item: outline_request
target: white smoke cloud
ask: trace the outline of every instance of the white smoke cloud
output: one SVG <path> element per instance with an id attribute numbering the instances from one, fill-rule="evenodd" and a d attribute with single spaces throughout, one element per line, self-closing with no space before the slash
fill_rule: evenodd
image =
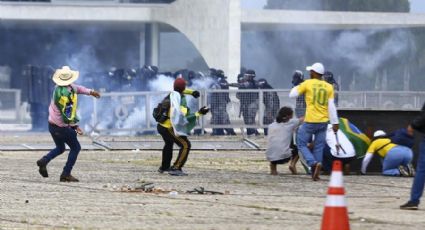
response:
<path id="1" fill-rule="evenodd" d="M 96 54 L 94 50 L 94 47 L 90 45 L 86 45 L 82 47 L 82 48 L 79 52 L 71 54 L 71 56 L 67 59 L 66 63 L 71 67 L 76 70 L 85 72 L 90 71 L 99 70 L 97 69 L 101 66 L 96 56 Z"/>
<path id="2" fill-rule="evenodd" d="M 157 78 L 148 82 L 148 87 L 149 91 L 169 91 L 173 90 L 173 88 L 174 78 L 163 75 L 158 75 Z"/>
<path id="3" fill-rule="evenodd" d="M 243 34 L 242 63 L 244 67 L 255 69 L 258 77 L 265 78 L 276 88 L 290 88 L 293 70 L 301 70 L 305 72 L 305 67 L 315 62 L 322 62 L 327 70 L 331 70 L 336 78 L 341 78 L 343 90 L 353 89 L 352 80 L 355 76 L 359 79 L 373 79 L 382 75 L 385 68 L 388 73 L 388 90 L 394 90 L 399 85 L 403 85 L 403 73 L 396 73 L 397 68 L 402 70 L 409 60 L 402 59 L 397 67 L 386 64 L 402 56 L 415 57 L 416 47 L 414 36 L 408 29 L 393 29 L 385 30 L 381 29 L 367 30 L 343 30 L 339 31 L 322 29 L 324 30 L 302 30 L 266 33 L 260 32 L 256 33 L 248 32 Z M 355 90 L 373 90 L 373 84 L 365 84 L 364 80 L 356 81 Z"/>
<path id="4" fill-rule="evenodd" d="M 205 78 L 197 79 L 193 80 L 191 88 L 199 90 L 204 89 L 210 89 L 212 84 L 213 85 L 216 81 L 212 78 L 210 77 L 203 77 Z"/>
<path id="5" fill-rule="evenodd" d="M 395 57 L 408 49 L 412 46 L 415 46 L 409 41 L 412 41 L 412 34 L 405 30 L 398 30 L 390 32 L 388 37 L 384 41 L 383 43 L 379 44 L 377 48 L 373 50 L 369 49 L 370 46 L 369 41 L 378 33 L 383 31 L 376 30 L 374 31 L 351 31 L 343 32 L 335 39 L 331 48 L 331 54 L 335 57 L 347 59 L 347 65 L 355 66 L 360 73 L 369 73 L 375 71 L 378 67 L 382 66 L 385 61 Z"/>

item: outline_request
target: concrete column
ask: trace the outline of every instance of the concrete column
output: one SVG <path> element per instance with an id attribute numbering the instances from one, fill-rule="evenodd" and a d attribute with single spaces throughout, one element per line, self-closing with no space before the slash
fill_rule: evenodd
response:
<path id="1" fill-rule="evenodd" d="M 153 9 L 152 16 L 152 21 L 161 21 L 174 27 L 186 36 L 198 50 L 210 68 L 223 69 L 228 77 L 229 82 L 236 82 L 236 77 L 239 72 L 240 66 L 241 15 L 240 0 L 177 0 L 171 4 L 167 8 Z"/>
<path id="2" fill-rule="evenodd" d="M 145 29 L 145 34 L 144 32 L 145 38 L 145 63 L 146 65 L 150 65 L 159 66 L 159 60 L 160 38 L 160 34 L 159 27 L 158 23 L 149 23 L 151 24 L 146 24 Z"/>

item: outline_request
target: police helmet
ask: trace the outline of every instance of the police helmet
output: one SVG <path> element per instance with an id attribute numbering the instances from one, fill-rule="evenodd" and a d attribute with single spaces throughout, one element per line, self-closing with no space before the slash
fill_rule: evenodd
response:
<path id="1" fill-rule="evenodd" d="M 292 80 L 292 84 L 295 86 L 303 82 L 304 80 L 304 75 L 302 71 L 298 70 L 296 70 L 293 75 Z"/>
<path id="2" fill-rule="evenodd" d="M 335 80 L 332 72 L 328 71 L 325 71 L 324 76 L 323 74 L 323 79 L 327 82 L 331 84 L 335 83 Z"/>

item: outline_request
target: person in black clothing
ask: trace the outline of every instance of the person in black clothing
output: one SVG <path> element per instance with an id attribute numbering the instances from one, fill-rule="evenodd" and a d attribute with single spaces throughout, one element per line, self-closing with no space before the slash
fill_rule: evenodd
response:
<path id="1" fill-rule="evenodd" d="M 174 82 L 173 86 L 174 90 L 167 96 L 168 100 L 169 108 L 166 112 L 166 116 L 164 120 L 159 122 L 157 126 L 157 132 L 161 135 L 164 142 L 164 146 L 162 150 L 162 160 L 161 165 L 157 172 L 162 173 L 166 171 L 173 176 L 183 176 L 187 175 L 182 169 L 187 161 L 189 153 L 191 149 L 191 144 L 188 138 L 190 132 L 196 124 L 197 118 L 208 113 L 209 109 L 203 106 L 199 111 L 194 113 L 187 107 L 187 103 L 185 95 L 189 94 L 196 98 L 199 98 L 199 91 L 186 89 L 186 81 L 182 78 L 177 78 Z M 173 145 L 176 144 L 180 147 L 178 156 L 173 165 L 170 167 L 173 154 Z M 166 102 L 165 98 L 162 103 Z"/>
<path id="2" fill-rule="evenodd" d="M 409 201 L 406 203 L 400 206 L 400 209 L 409 210 L 417 210 L 420 202 L 420 198 L 422 197 L 424 189 L 425 181 L 425 139 L 423 135 L 422 135 L 421 139 L 422 138 L 419 149 L 419 154 L 416 169 L 416 173 L 413 182 Z M 423 134 L 425 134 L 425 102 L 422 108 L 421 114 L 412 121 L 407 130 L 413 129 Z"/>
<path id="3" fill-rule="evenodd" d="M 409 126 L 407 128 L 403 128 L 399 129 L 392 133 L 387 136 L 391 139 L 391 142 L 395 144 L 404 146 L 408 147 L 412 149 L 414 145 L 414 133 L 413 129 Z"/>
<path id="4" fill-rule="evenodd" d="M 295 113 L 295 114 L 297 118 L 304 117 L 306 108 L 305 96 L 303 95 L 301 95 L 296 98 Z M 302 71 L 298 70 L 296 70 L 293 75 L 292 79 L 292 83 L 293 87 L 297 86 L 303 82 L 304 80 L 304 76 Z"/>
<path id="5" fill-rule="evenodd" d="M 334 90 L 334 98 L 335 106 L 338 106 L 338 97 L 339 85 L 334 78 L 333 73 L 329 71 L 325 71 L 324 76 L 323 74 L 323 79 L 327 82 L 333 86 Z"/>
<path id="6" fill-rule="evenodd" d="M 264 91 L 263 96 L 263 102 L 265 106 L 263 121 L 263 125 L 267 125 L 272 124 L 280 108 L 280 101 L 277 92 Z M 261 89 L 273 89 L 271 85 L 269 85 L 266 79 L 259 79 L 258 82 L 258 87 Z M 268 135 L 268 129 L 264 127 L 264 135 Z"/>
<path id="7" fill-rule="evenodd" d="M 243 75 L 243 82 L 239 83 L 239 91 L 236 96 L 240 101 L 240 114 L 242 114 L 245 125 L 255 125 L 255 120 L 256 114 L 259 108 L 259 104 L 258 101 L 259 97 L 258 92 L 240 92 L 246 90 L 258 89 L 256 81 L 254 79 L 256 75 L 254 70 L 247 70 Z M 259 135 L 259 132 L 254 128 L 247 128 L 247 135 Z"/>
<path id="8" fill-rule="evenodd" d="M 216 125 L 230 125 L 229 115 L 227 111 L 227 105 L 230 101 L 229 92 L 215 92 L 211 94 L 210 100 L 211 108 L 211 124 Z M 229 84 L 226 79 L 227 78 L 222 70 L 217 70 L 214 75 L 215 83 L 210 87 L 213 89 L 220 89 L 229 90 Z M 213 128 L 212 135 L 236 135 L 235 131 L 231 128 Z"/>

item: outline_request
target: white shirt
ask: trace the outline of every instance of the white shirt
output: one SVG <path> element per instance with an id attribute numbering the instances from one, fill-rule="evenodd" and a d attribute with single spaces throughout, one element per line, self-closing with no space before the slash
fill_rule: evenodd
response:
<path id="1" fill-rule="evenodd" d="M 345 158 L 354 157 L 356 154 L 353 144 L 352 144 L 344 133 L 340 130 L 338 130 L 337 134 L 338 138 L 338 142 L 332 127 L 333 126 L 329 124 L 327 128 L 326 139 L 327 144 L 330 148 L 330 151 L 333 156 L 339 158 Z M 340 146 L 337 150 L 337 144 L 341 145 Z"/>
<path id="2" fill-rule="evenodd" d="M 284 123 L 277 123 L 276 121 L 269 125 L 268 128 L 267 144 L 266 157 L 268 161 L 276 161 L 286 159 L 291 157 L 291 152 L 290 145 L 293 133 L 298 126 L 302 120 L 294 118 Z"/>

